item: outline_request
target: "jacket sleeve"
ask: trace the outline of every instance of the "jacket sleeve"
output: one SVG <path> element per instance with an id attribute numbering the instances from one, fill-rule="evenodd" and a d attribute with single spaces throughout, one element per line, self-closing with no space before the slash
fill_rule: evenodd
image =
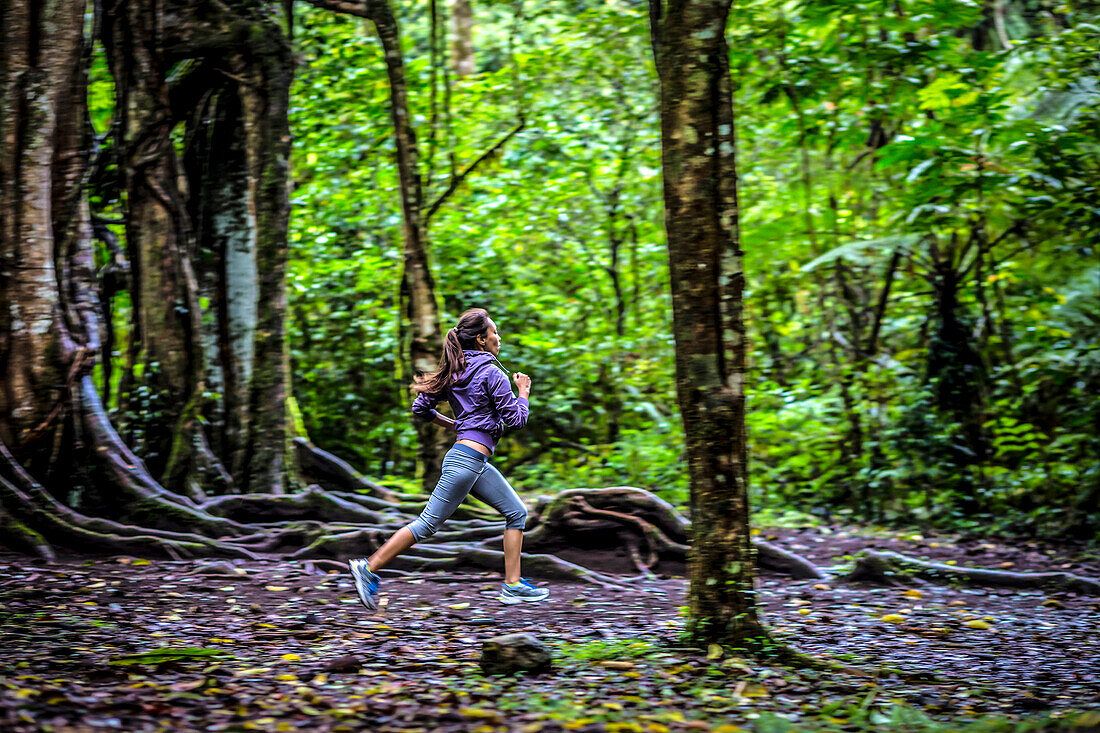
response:
<path id="1" fill-rule="evenodd" d="M 498 415 L 506 428 L 515 429 L 521 428 L 526 424 L 529 414 L 529 403 L 527 399 L 515 397 L 505 375 L 495 368 L 490 372 L 486 385 L 487 392 L 496 409 Z"/>
<path id="2" fill-rule="evenodd" d="M 424 421 L 432 421 L 438 414 L 434 407 L 438 401 L 438 397 L 421 391 L 415 398 L 412 405 L 412 411 L 415 417 Z"/>

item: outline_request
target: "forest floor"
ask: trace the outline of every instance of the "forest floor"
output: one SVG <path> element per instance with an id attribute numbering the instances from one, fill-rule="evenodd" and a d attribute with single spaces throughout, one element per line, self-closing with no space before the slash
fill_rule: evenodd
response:
<path id="1" fill-rule="evenodd" d="M 327 572 L 307 562 L 245 561 L 152 561 L 132 557 L 70 558 L 51 565 L 21 556 L 0 553 L 0 731 L 154 731 L 564 731 L 753 731 L 1100 730 L 1100 597 L 934 586 L 884 588 L 762 575 L 758 585 L 762 616 L 777 636 L 804 653 L 868 670 L 885 670 L 872 677 L 800 670 L 680 647 L 686 582 L 681 578 L 655 578 L 626 592 L 587 585 L 552 583 L 550 601 L 507 607 L 496 601 L 500 577 L 485 573 L 384 576 L 382 612 L 372 615 L 358 603 L 347 573 Z M 872 547 L 975 566 L 1021 570 L 1060 569 L 1100 578 L 1100 553 L 1015 541 L 965 540 L 834 527 L 763 530 L 764 536 L 825 566 L 839 566 L 858 549 Z M 529 631 L 552 647 L 554 671 L 539 676 L 486 676 L 477 665 L 482 643 L 489 636 Z"/>

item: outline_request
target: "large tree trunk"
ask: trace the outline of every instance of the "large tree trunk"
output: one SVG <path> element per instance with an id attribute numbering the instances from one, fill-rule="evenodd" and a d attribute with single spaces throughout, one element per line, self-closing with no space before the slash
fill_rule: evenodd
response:
<path id="1" fill-rule="evenodd" d="M 58 306 L 58 262 L 73 234 L 81 229 L 78 217 L 87 213 L 72 206 L 79 200 L 81 161 L 85 159 L 83 133 L 85 100 L 82 65 L 84 0 L 3 0 L 0 9 L 0 231 L 0 439 L 9 444 L 26 465 L 44 470 L 55 456 L 51 427 L 59 422 L 68 386 L 76 375 L 68 375 L 67 363 L 75 349 Z"/>
<path id="2" fill-rule="evenodd" d="M 256 32 L 248 55 L 238 57 L 239 71 L 248 81 L 240 87 L 251 200 L 256 236 L 256 259 L 259 276 L 250 405 L 247 459 L 237 481 L 243 490 L 283 493 L 290 487 L 295 473 L 287 401 L 290 395 L 288 347 L 285 324 L 287 312 L 286 277 L 288 251 L 290 134 L 288 116 L 290 86 L 293 74 L 293 60 L 289 45 L 274 22 L 256 22 Z"/>
<path id="3" fill-rule="evenodd" d="M 245 462 L 249 420 L 249 397 L 254 358 L 254 343 L 257 315 L 258 283 L 255 222 L 249 197 L 249 181 L 240 100 L 235 81 L 224 78 L 218 86 L 201 96 L 188 120 L 186 157 L 190 211 L 195 222 L 197 245 L 196 267 L 203 299 L 211 304 L 204 316 L 203 330 L 209 390 L 222 396 L 220 400 L 209 400 L 207 414 L 212 449 L 239 482 Z"/>
<path id="4" fill-rule="evenodd" d="M 172 489 L 182 489 L 191 465 L 192 438 L 198 424 L 203 374 L 202 337 L 197 282 L 190 262 L 194 247 L 190 218 L 178 186 L 180 172 L 172 132 L 175 125 L 167 81 L 168 64 L 159 43 L 159 5 L 149 0 L 116 0 L 105 5 L 103 38 L 116 88 L 122 156 L 121 169 L 126 196 L 126 238 L 132 271 L 131 298 L 133 305 L 133 374 L 128 416 L 142 454 L 153 475 Z"/>
<path id="5" fill-rule="evenodd" d="M 738 229 L 732 97 L 724 31 L 731 0 L 650 0 L 651 28 L 660 88 L 664 193 L 676 337 L 677 389 L 687 447 L 692 517 L 691 550 L 689 556 L 689 631 L 697 642 L 754 646 L 763 633 L 756 614 L 753 559 L 749 534 L 744 406 L 744 332 L 741 309 L 743 278 Z"/>

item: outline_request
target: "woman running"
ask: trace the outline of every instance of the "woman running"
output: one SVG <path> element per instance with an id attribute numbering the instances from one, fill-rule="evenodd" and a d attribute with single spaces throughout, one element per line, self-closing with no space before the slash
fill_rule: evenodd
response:
<path id="1" fill-rule="evenodd" d="M 488 460 L 505 429 L 518 429 L 527 424 L 531 378 L 521 372 L 512 375 L 520 396 L 513 396 L 504 368 L 496 360 L 501 342 L 496 325 L 484 309 L 476 308 L 466 311 L 445 338 L 442 357 L 437 372 L 417 378 L 412 388 L 417 394 L 412 407 L 413 415 L 456 433 L 457 441 L 444 457 L 441 476 L 420 517 L 396 532 L 369 558 L 350 560 L 349 564 L 361 602 L 370 610 L 377 610 L 380 578 L 375 573 L 416 543 L 436 533 L 469 493 L 496 509 L 506 520 L 503 542 L 505 573 L 499 600 L 507 604 L 543 601 L 550 593 L 520 576 L 520 558 L 527 511 L 516 491 Z M 433 409 L 442 398 L 449 402 L 455 416 L 453 421 Z"/>

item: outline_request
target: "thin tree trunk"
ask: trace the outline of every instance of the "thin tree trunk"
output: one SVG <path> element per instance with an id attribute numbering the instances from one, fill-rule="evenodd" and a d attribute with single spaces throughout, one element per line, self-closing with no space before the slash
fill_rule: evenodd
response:
<path id="1" fill-rule="evenodd" d="M 763 633 L 756 614 L 753 559 L 748 528 L 747 465 L 744 416 L 744 329 L 742 319 L 743 270 L 739 239 L 732 96 L 724 32 L 730 0 L 650 0 L 651 29 L 660 87 L 664 192 L 676 341 L 677 388 L 687 447 L 693 524 L 689 566 L 689 632 L 698 643 L 729 643 L 740 647 L 755 646 Z"/>
<path id="2" fill-rule="evenodd" d="M 430 269 L 427 244 L 427 234 L 423 218 L 423 206 L 416 139 L 409 114 L 404 66 L 397 23 L 386 0 L 372 0 L 372 19 L 377 29 L 384 49 L 391 93 L 391 116 L 394 126 L 404 228 L 404 260 L 403 289 L 406 295 L 406 317 L 411 336 L 408 353 L 411 369 L 417 374 L 436 370 L 442 345 L 434 279 Z M 434 486 L 441 472 L 443 448 L 440 432 L 431 424 L 418 426 L 419 446 L 418 456 L 425 486 Z"/>
<path id="3" fill-rule="evenodd" d="M 472 75 L 476 71 L 473 40 L 473 26 L 474 22 L 472 5 L 470 0 L 453 0 L 451 7 L 451 12 L 453 35 L 453 50 L 454 68 L 456 76 L 460 78 Z"/>

